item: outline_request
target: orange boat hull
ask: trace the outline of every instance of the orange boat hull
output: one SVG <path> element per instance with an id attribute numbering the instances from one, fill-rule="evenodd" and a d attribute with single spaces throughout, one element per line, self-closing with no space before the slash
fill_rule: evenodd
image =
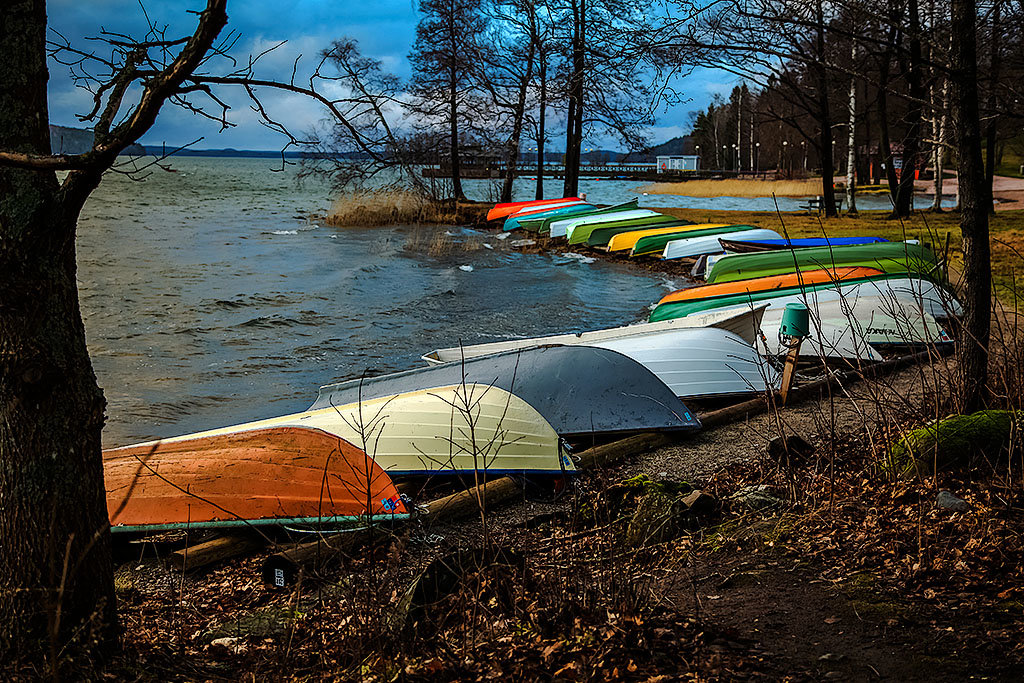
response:
<path id="1" fill-rule="evenodd" d="M 504 203 L 499 203 L 489 210 L 487 217 L 488 221 L 506 217 L 519 210 L 528 206 L 532 206 L 541 207 L 547 205 L 570 201 L 580 199 L 577 197 L 566 197 L 557 199 Z"/>
<path id="2" fill-rule="evenodd" d="M 706 285 L 675 291 L 663 297 L 658 304 L 682 301 L 689 301 L 727 295 L 761 292 L 776 289 L 862 278 L 884 274 L 879 269 L 860 267 L 846 267 L 848 268 L 825 269 L 745 280 Z"/>
<path id="3" fill-rule="evenodd" d="M 103 451 L 108 513 L 114 530 L 133 530 L 223 526 L 293 522 L 336 521 L 376 515 L 407 514 L 405 507 L 390 477 L 359 448 L 322 430 L 297 427 L 286 427 L 254 430 L 202 438 L 158 442 Z"/>

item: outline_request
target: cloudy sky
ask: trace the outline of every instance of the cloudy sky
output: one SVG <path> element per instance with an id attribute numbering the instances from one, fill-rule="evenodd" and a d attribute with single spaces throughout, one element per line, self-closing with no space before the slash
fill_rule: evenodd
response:
<path id="1" fill-rule="evenodd" d="M 231 54 L 243 59 L 283 40 L 288 43 L 261 61 L 259 73 L 262 77 L 287 79 L 296 56 L 303 55 L 298 67 L 313 68 L 319 51 L 336 39 L 347 35 L 357 40 L 363 53 L 381 60 L 385 67 L 403 78 L 409 75 L 408 53 L 413 41 L 417 17 L 415 0 L 238 0 L 229 3 L 229 28 L 240 35 Z M 146 14 L 154 24 L 168 26 L 167 37 L 186 36 L 194 29 L 195 15 L 187 13 L 206 4 L 199 0 L 145 0 L 145 14 L 138 0 L 49 0 L 49 25 L 77 47 L 104 52 L 101 44 L 87 40 L 103 30 L 142 37 L 147 29 Z M 259 124 L 244 95 L 228 92 L 227 101 L 233 108 L 228 118 L 237 126 L 221 132 L 218 124 L 177 108 L 165 107 L 152 130 L 142 140 L 147 144 L 181 145 L 202 137 L 196 148 L 276 149 L 282 144 L 281 137 Z M 687 112 L 704 107 L 715 92 L 727 92 L 735 84 L 732 76 L 714 71 L 699 71 L 677 84 L 689 101 L 662 113 L 650 136 L 654 144 L 687 132 Z M 52 124 L 82 126 L 75 116 L 91 109 L 91 95 L 74 86 L 66 66 L 50 63 L 50 116 Z M 264 100 L 270 110 L 294 131 L 307 130 L 323 117 L 319 105 L 305 98 L 266 92 Z"/>

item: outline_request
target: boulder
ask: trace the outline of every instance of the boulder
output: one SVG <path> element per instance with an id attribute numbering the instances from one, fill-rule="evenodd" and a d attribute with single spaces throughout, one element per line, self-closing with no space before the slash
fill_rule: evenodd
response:
<path id="1" fill-rule="evenodd" d="M 971 511 L 971 506 L 964 500 L 956 496 L 949 491 L 945 490 L 938 491 L 936 499 L 936 507 L 947 510 L 951 512 L 957 512 L 962 513 Z"/>
<path id="2" fill-rule="evenodd" d="M 1010 442 L 1011 434 L 1019 418 L 1016 412 L 1003 410 L 987 410 L 965 415 L 954 415 L 910 431 L 897 438 L 889 447 L 889 456 L 883 464 L 885 470 L 897 476 L 910 476 L 915 473 L 930 474 L 936 470 L 944 470 L 965 467 L 981 456 L 995 459 Z"/>
<path id="3" fill-rule="evenodd" d="M 753 510 L 764 509 L 784 505 L 786 500 L 779 496 L 776 490 L 772 486 L 761 484 L 763 485 L 752 485 L 744 487 L 729 497 L 730 502 L 734 502 Z"/>

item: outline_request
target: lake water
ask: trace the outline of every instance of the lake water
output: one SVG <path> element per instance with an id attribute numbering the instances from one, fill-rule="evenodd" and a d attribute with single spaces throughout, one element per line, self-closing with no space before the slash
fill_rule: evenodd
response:
<path id="1" fill-rule="evenodd" d="M 586 263 L 572 256 L 523 254 L 486 232 L 418 227 L 334 228 L 305 217 L 328 209 L 331 191 L 319 182 L 297 186 L 293 174 L 272 172 L 273 159 L 181 158 L 172 161 L 177 173 L 158 171 L 141 183 L 110 174 L 86 204 L 79 227 L 78 276 L 90 352 L 108 403 L 104 443 L 108 446 L 189 432 L 306 409 L 322 383 L 418 366 L 420 354 L 439 346 L 619 325 L 641 319 L 648 305 L 673 286 L 662 278 L 604 261 Z"/>

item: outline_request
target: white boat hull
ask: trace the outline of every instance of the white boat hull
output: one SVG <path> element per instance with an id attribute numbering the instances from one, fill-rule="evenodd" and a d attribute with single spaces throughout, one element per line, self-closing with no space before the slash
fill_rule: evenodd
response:
<path id="1" fill-rule="evenodd" d="M 714 312 L 653 323 L 645 323 L 606 330 L 500 342 L 436 350 L 422 356 L 429 364 L 437 364 L 521 349 L 552 345 L 576 345 L 597 347 L 616 351 L 644 365 L 681 398 L 743 394 L 764 391 L 767 386 L 776 386 L 779 380 L 776 371 L 764 364 L 752 344 L 756 340 L 760 317 L 764 306 L 752 311 L 730 312 Z"/>
<path id="2" fill-rule="evenodd" d="M 662 254 L 662 259 L 677 259 L 724 252 L 719 240 L 720 235 L 708 235 L 706 236 L 673 240 L 667 243 Z M 760 229 L 735 232 L 728 234 L 729 239 L 744 240 L 757 240 L 781 238 L 780 234 L 772 230 Z"/>
<path id="3" fill-rule="evenodd" d="M 595 214 L 588 216 L 568 217 L 561 220 L 553 221 L 550 226 L 550 237 L 566 237 L 571 236 L 572 231 L 576 226 L 585 224 L 590 225 L 645 217 L 659 214 L 658 212 L 646 209 L 632 209 L 620 212 L 605 214 Z"/>
<path id="4" fill-rule="evenodd" d="M 557 472 L 574 469 L 571 459 L 563 454 L 557 433 L 541 415 L 522 399 L 497 387 L 477 384 L 440 387 L 368 400 L 341 406 L 334 406 L 163 440 L 164 443 L 277 427 L 295 426 L 322 430 L 361 448 L 389 475 L 476 471 L 501 472 Z"/>

